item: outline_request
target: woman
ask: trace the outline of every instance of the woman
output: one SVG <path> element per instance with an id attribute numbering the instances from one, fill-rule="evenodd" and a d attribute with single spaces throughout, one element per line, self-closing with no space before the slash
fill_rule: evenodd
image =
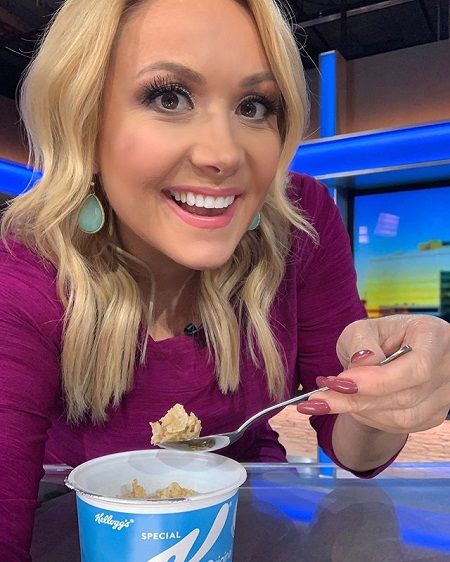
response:
<path id="1" fill-rule="evenodd" d="M 305 83 L 295 42 L 273 0 L 128 0 L 67 0 L 62 6 L 25 78 L 21 106 L 36 164 L 44 173 L 36 187 L 14 201 L 4 218 L 0 276 L 1 328 L 0 361 L 3 470 L 0 479 L 2 522 L 0 541 L 8 560 L 27 560 L 42 462 L 77 464 L 102 454 L 149 447 L 149 422 L 158 419 L 178 401 L 201 419 L 204 433 L 231 430 L 260 408 L 295 393 L 300 384 L 308 391 L 348 366 L 353 374 L 326 380 L 331 390 L 297 409 L 311 415 L 321 445 L 336 462 L 362 476 L 374 476 L 397 455 L 410 432 L 441 423 L 448 409 L 449 325 L 436 319 L 403 317 L 357 322 L 366 316 L 357 294 L 348 236 L 326 188 L 306 176 L 287 176 L 287 168 L 300 140 L 307 114 Z M 286 453 L 266 421 L 222 453 L 242 461 L 284 461 Z M 405 342 L 415 351 L 385 367 L 355 367 L 374 365 Z"/>

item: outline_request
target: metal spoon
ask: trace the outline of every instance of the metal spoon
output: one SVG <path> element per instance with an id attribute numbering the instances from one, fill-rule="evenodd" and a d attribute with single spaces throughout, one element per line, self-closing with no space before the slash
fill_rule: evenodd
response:
<path id="1" fill-rule="evenodd" d="M 258 412 L 247 420 L 235 431 L 194 438 L 183 440 L 159 442 L 157 445 L 162 448 L 173 449 L 183 451 L 198 451 L 209 452 L 221 449 L 233 443 L 242 437 L 245 431 L 259 419 L 269 413 L 283 408 L 289 405 L 296 404 L 307 399 L 314 394 L 328 390 L 328 387 L 322 387 L 271 406 Z M 379 365 L 384 365 L 392 361 L 398 357 L 412 350 L 409 345 L 405 345 L 397 351 L 380 362 Z"/>

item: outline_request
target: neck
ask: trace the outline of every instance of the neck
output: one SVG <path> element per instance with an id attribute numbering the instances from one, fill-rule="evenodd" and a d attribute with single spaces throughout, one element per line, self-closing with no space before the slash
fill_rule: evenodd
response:
<path id="1" fill-rule="evenodd" d="M 178 279 L 178 284 L 168 284 L 164 279 L 160 279 L 155 282 L 155 288 L 153 304 L 153 321 L 150 330 L 150 334 L 154 340 L 166 339 L 183 333 L 185 326 L 191 323 L 196 325 L 200 323 L 197 310 L 198 288 L 198 272 L 191 271 L 187 277 Z"/>

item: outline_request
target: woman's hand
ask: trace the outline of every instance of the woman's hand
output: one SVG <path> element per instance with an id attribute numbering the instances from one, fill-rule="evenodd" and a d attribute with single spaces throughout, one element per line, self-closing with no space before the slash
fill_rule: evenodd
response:
<path id="1" fill-rule="evenodd" d="M 347 327 L 338 339 L 337 352 L 345 371 L 336 378 L 319 378 L 320 386 L 345 385 L 345 379 L 356 383 L 357 392 L 346 394 L 339 392 L 326 392 L 320 397 L 330 406 L 330 413 L 349 413 L 354 420 L 365 426 L 393 434 L 404 434 L 425 430 L 439 425 L 445 420 L 450 408 L 450 324 L 435 317 L 423 315 L 395 315 L 386 317 L 357 321 Z M 412 351 L 384 366 L 376 366 L 379 362 L 405 344 L 412 346 Z M 355 390 L 349 381 L 348 388 Z"/>

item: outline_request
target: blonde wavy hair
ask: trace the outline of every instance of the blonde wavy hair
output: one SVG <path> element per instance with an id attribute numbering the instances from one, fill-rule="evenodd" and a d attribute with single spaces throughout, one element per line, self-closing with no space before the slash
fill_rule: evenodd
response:
<path id="1" fill-rule="evenodd" d="M 2 237 L 11 234 L 38 254 L 51 261 L 57 269 L 57 288 L 66 310 L 61 360 L 62 382 L 69 422 L 78 422 L 88 416 L 95 421 L 106 420 L 108 406 L 115 406 L 132 386 L 136 362 L 145 360 L 146 339 L 140 329 L 151 327 L 151 302 L 144 305 L 137 281 L 143 266 L 121 249 L 115 231 L 114 216 L 105 197 L 102 201 L 106 212 L 106 225 L 98 234 L 88 235 L 77 229 L 77 214 L 89 192 L 94 169 L 95 149 L 102 111 L 102 94 L 110 57 L 118 31 L 133 11 L 148 0 L 66 0 L 55 15 L 26 74 L 21 93 L 21 112 L 28 136 L 34 166 L 44 173 L 33 188 L 16 199 L 6 213 L 2 225 Z M 280 399 L 286 395 L 283 355 L 269 324 L 270 308 L 283 275 L 291 241 L 292 226 L 314 236 L 313 228 L 287 197 L 287 170 L 303 134 L 308 105 L 304 74 L 298 50 L 288 22 L 274 0 L 239 1 L 252 13 L 258 27 L 268 60 L 282 94 L 282 109 L 279 119 L 282 149 L 277 173 L 261 211 L 262 218 L 259 230 L 246 233 L 228 262 L 220 268 L 201 272 L 198 305 L 211 357 L 215 362 L 218 385 L 223 393 L 237 390 L 239 385 L 240 335 L 244 331 L 254 364 L 265 368 L 269 396 Z"/>

